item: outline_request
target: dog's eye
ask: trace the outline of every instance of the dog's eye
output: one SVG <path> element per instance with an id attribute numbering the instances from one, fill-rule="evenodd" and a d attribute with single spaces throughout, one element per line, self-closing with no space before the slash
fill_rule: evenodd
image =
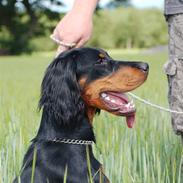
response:
<path id="1" fill-rule="evenodd" d="M 94 64 L 97 65 L 102 65 L 107 64 L 107 60 L 105 58 L 101 58 Z"/>

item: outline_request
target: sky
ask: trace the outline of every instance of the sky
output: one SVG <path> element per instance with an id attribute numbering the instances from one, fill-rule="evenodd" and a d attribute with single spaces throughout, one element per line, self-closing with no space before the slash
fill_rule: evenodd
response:
<path id="1" fill-rule="evenodd" d="M 133 5 L 140 8 L 153 7 L 163 8 L 164 2 L 164 0 L 132 0 Z"/>
<path id="2" fill-rule="evenodd" d="M 141 8 L 145 8 L 154 7 L 158 8 L 163 9 L 164 1 L 165 0 L 131 0 L 131 2 L 134 7 Z M 65 6 L 60 8 L 60 6 L 58 9 L 58 6 L 52 6 L 50 3 L 50 1 L 44 1 L 44 3 L 47 7 L 51 7 L 57 11 L 66 12 L 70 10 L 73 4 L 74 0 L 62 0 L 62 1 L 65 5 Z M 103 5 L 104 5 L 111 0 L 100 0 L 100 4 Z"/>
<path id="3" fill-rule="evenodd" d="M 163 8 L 164 0 L 131 0 L 132 4 L 136 7 L 141 8 L 154 7 Z M 74 0 L 64 0 L 64 2 L 67 6 L 69 8 L 71 7 Z M 104 4 L 110 0 L 100 0 L 100 3 L 103 4 Z"/>

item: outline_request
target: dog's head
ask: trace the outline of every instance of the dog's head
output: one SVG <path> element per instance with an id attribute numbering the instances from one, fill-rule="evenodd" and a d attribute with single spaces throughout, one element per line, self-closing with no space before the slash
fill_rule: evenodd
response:
<path id="1" fill-rule="evenodd" d="M 148 67 L 147 63 L 137 62 L 117 61 L 112 59 L 104 50 L 92 48 L 80 48 L 65 52 L 61 54 L 51 63 L 46 72 L 42 83 L 42 87 L 40 103 L 40 107 L 49 108 L 55 116 L 55 117 L 64 123 L 72 121 L 82 114 L 86 114 L 91 122 L 96 111 L 101 109 L 120 116 L 126 116 L 128 126 L 131 128 L 134 122 L 135 111 L 135 107 L 133 103 L 129 101 L 126 93 L 138 87 L 146 80 L 148 73 Z"/>

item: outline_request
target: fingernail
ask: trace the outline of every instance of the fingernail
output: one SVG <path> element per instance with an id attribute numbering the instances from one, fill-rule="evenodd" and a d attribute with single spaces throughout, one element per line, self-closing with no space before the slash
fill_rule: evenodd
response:
<path id="1" fill-rule="evenodd" d="M 50 38 L 55 42 L 58 44 L 59 44 L 59 40 L 52 34 L 51 36 L 50 34 Z"/>

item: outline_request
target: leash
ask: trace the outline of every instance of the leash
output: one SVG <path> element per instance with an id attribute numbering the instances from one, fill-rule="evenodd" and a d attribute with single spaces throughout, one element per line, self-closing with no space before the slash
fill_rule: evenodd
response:
<path id="1" fill-rule="evenodd" d="M 164 111 L 171 113 L 179 114 L 183 114 L 183 112 L 181 111 L 172 110 L 158 105 L 156 104 L 154 104 L 146 100 L 141 98 L 130 92 L 127 93 L 135 99 L 138 100 L 143 103 L 150 106 L 161 110 Z"/>

